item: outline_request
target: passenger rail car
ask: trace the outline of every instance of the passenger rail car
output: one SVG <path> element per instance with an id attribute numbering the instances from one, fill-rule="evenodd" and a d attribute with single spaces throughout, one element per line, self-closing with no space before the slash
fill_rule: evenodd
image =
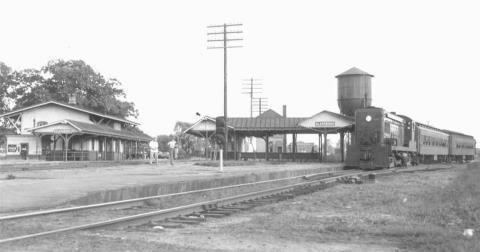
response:
<path id="1" fill-rule="evenodd" d="M 449 134 L 448 149 L 449 150 L 448 159 L 451 161 L 455 161 L 460 162 L 464 160 L 469 161 L 473 160 L 476 154 L 476 141 L 472 136 L 466 135 L 462 133 L 450 131 L 444 131 Z"/>
<path id="2" fill-rule="evenodd" d="M 475 154 L 475 139 L 471 136 L 455 132 L 443 130 L 417 122 L 406 116 L 389 113 L 382 108 L 370 107 L 355 110 L 355 133 L 351 145 L 347 147 L 347 154 L 346 167 L 358 167 L 362 169 L 377 169 L 390 167 L 415 165 L 419 163 L 472 160 Z"/>

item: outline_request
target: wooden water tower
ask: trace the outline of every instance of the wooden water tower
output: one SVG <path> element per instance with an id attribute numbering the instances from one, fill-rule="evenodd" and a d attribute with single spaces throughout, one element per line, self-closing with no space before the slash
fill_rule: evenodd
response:
<path id="1" fill-rule="evenodd" d="M 338 86 L 338 103 L 340 110 L 342 114 L 350 116 L 354 116 L 356 109 L 370 106 L 372 101 L 371 78 L 374 76 L 355 67 L 354 67 L 336 76 L 338 83 L 337 88 Z"/>

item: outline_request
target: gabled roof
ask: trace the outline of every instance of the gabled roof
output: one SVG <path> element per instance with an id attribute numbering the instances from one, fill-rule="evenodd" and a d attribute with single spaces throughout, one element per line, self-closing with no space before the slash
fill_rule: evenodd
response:
<path id="1" fill-rule="evenodd" d="M 36 133 L 37 130 L 44 130 L 50 127 L 58 125 L 68 125 L 72 127 L 77 133 L 86 134 L 99 135 L 103 136 L 116 137 L 125 139 L 149 141 L 153 138 L 144 133 L 130 130 L 116 130 L 108 126 L 99 124 L 94 124 L 82 122 L 71 120 L 62 120 L 37 127 L 30 130 L 31 132 Z"/>
<path id="2" fill-rule="evenodd" d="M 227 125 L 236 132 L 247 135 L 278 134 L 301 133 L 315 133 L 319 131 L 326 132 L 336 132 L 339 130 L 351 128 L 354 123 L 354 118 L 325 110 L 310 117 L 288 117 L 286 118 L 271 110 L 266 117 L 244 118 L 246 117 L 231 117 L 227 119 Z M 206 131 L 208 132 L 215 131 L 215 127 L 207 127 L 197 126 L 204 121 L 210 121 L 211 125 L 215 122 L 215 118 L 203 117 L 203 118 L 184 131 L 184 133 L 199 135 L 198 132 Z M 327 123 L 328 125 L 324 125 L 321 123 Z"/>
<path id="3" fill-rule="evenodd" d="M 299 126 L 314 129 L 338 129 L 342 128 L 351 127 L 354 123 L 354 118 L 352 117 L 336 113 L 329 111 L 325 110 L 316 114 L 311 117 L 306 119 L 299 123 Z"/>
<path id="4" fill-rule="evenodd" d="M 102 117 L 109 119 L 126 123 L 134 125 L 139 125 L 139 123 L 138 123 L 118 117 L 100 113 L 87 109 L 76 106 L 55 101 L 49 101 L 42 103 L 23 108 L 19 109 L 0 115 L 0 118 L 22 112 L 28 110 L 52 104 L 78 111 Z"/>
<path id="5" fill-rule="evenodd" d="M 209 122 L 213 124 L 214 126 L 216 123 L 216 119 L 208 116 L 204 116 L 196 122 L 191 126 L 182 132 L 182 133 L 186 133 L 190 131 L 205 131 L 204 127 L 200 126 L 200 124 L 207 122 Z M 232 126 L 227 124 L 229 128 L 232 128 Z M 208 129 L 207 130 L 208 132 Z"/>
<path id="6" fill-rule="evenodd" d="M 344 119 L 344 120 L 353 121 L 355 120 L 355 118 L 350 116 L 337 113 L 326 110 L 324 110 L 312 116 L 312 118 L 321 114 L 329 114 L 336 117 Z"/>
<path id="7" fill-rule="evenodd" d="M 275 118 L 262 118 L 256 117 L 258 118 L 228 118 L 227 124 L 232 126 L 236 131 L 262 131 L 262 130 L 266 131 L 273 130 L 273 131 L 278 130 L 294 130 L 298 129 L 297 124 L 307 118 L 285 118 L 281 117 Z"/>
<path id="8" fill-rule="evenodd" d="M 267 109 L 269 110 L 263 112 L 263 113 L 256 117 L 257 118 L 282 118 L 284 117 L 275 111 L 271 109 Z"/>
<path id="9" fill-rule="evenodd" d="M 336 76 L 336 78 L 340 77 L 341 76 L 358 75 L 365 75 L 369 76 L 374 77 L 373 75 L 366 72 L 358 68 L 354 67 L 353 67 L 348 70 Z"/>

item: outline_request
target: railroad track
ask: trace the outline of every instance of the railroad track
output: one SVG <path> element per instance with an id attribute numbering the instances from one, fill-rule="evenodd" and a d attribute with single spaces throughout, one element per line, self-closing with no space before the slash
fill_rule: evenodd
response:
<path id="1" fill-rule="evenodd" d="M 185 192 L 173 194 L 155 196 L 76 207 L 60 209 L 55 209 L 30 213 L 0 217 L 0 222 L 11 220 L 16 220 L 63 213 L 69 213 L 86 210 L 99 209 L 111 207 L 138 208 L 141 203 L 151 200 L 160 200 L 167 197 L 179 196 L 202 192 L 219 191 L 239 187 L 247 187 L 260 184 L 271 183 L 295 179 L 303 179 L 304 181 L 284 186 L 278 186 L 273 188 L 205 201 L 171 208 L 149 211 L 142 213 L 115 218 L 104 221 L 99 221 L 86 224 L 67 227 L 7 238 L 0 240 L 0 244 L 57 234 L 62 234 L 82 230 L 119 227 L 139 226 L 147 224 L 163 228 L 174 227 L 186 224 L 197 224 L 204 221 L 208 218 L 216 218 L 230 215 L 236 212 L 249 209 L 256 206 L 292 198 L 296 196 L 313 192 L 334 185 L 335 183 L 345 181 L 345 177 L 363 177 L 373 172 L 357 171 L 340 171 L 338 172 L 327 172 L 309 175 L 250 183 Z M 388 169 L 390 170 L 374 171 L 375 175 L 383 175 L 394 174 L 402 171 L 407 172 L 424 171 L 433 169 Z"/>

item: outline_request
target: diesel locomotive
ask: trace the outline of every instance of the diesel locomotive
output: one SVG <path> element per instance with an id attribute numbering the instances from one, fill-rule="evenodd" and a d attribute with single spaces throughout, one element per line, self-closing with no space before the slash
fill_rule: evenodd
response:
<path id="1" fill-rule="evenodd" d="M 394 113 L 390 113 L 381 108 L 373 107 L 355 109 L 355 132 L 351 144 L 347 148 L 347 154 L 346 167 L 357 167 L 364 170 L 415 165 L 419 163 L 444 162 L 461 162 L 473 160 L 475 155 L 475 148 L 476 142 L 473 137 L 462 133 L 440 129 L 415 121 L 408 117 Z"/>

